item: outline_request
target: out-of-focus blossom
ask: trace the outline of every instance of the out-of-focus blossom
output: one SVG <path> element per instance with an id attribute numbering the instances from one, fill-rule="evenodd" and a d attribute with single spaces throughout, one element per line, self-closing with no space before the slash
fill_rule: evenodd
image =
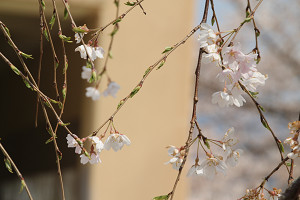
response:
<path id="1" fill-rule="evenodd" d="M 95 101 L 99 99 L 100 97 L 100 92 L 98 91 L 99 90 L 93 87 L 89 87 L 87 88 L 86 89 L 86 97 L 91 97 L 93 101 L 94 100 Z"/>

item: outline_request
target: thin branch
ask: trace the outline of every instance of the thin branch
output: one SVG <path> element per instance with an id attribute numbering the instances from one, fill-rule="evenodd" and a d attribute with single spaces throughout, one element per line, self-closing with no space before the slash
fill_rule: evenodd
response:
<path id="1" fill-rule="evenodd" d="M 200 77 L 200 73 L 202 57 L 203 52 L 204 52 L 202 48 L 200 48 L 198 57 L 198 61 L 197 66 L 195 72 L 195 85 L 193 101 L 193 108 L 192 117 L 190 123 L 191 124 L 190 127 L 188 137 L 185 146 L 185 154 L 183 158 L 183 161 L 179 169 L 179 171 L 172 190 L 169 194 L 170 200 L 171 200 L 175 197 L 174 196 L 178 182 L 179 182 L 181 174 L 186 162 L 188 154 L 189 154 L 189 143 L 190 143 L 192 139 L 192 135 L 195 125 L 197 112 L 198 94 L 199 81 Z M 199 27 L 202 23 L 206 23 L 207 19 L 208 10 L 209 4 L 209 0 L 206 0 L 203 17 L 201 22 L 199 25 Z"/>
<path id="2" fill-rule="evenodd" d="M 15 164 L 9 155 L 6 151 L 2 144 L 1 143 L 0 141 L 0 148 L 4 155 L 9 161 L 17 174 L 17 175 L 21 181 L 22 186 L 24 186 L 28 195 L 28 197 L 31 199 L 29 200 L 33 200 L 32 196 L 26 183 L 25 180 Z"/>

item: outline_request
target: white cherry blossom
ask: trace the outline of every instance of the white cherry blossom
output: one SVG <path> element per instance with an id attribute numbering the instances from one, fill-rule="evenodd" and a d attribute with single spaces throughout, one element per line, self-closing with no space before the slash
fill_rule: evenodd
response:
<path id="1" fill-rule="evenodd" d="M 86 89 L 86 97 L 91 97 L 93 101 L 94 100 L 95 101 L 99 99 L 100 97 L 100 92 L 94 87 L 89 87 L 87 88 Z"/>
<path id="2" fill-rule="evenodd" d="M 178 170 L 179 170 L 180 167 L 183 161 L 183 159 L 179 157 L 174 157 L 172 158 L 167 162 L 164 164 L 172 164 L 173 169 Z"/>
<path id="3" fill-rule="evenodd" d="M 81 155 L 80 156 L 81 160 L 79 161 L 83 164 L 87 164 L 89 162 L 89 158 L 84 154 L 83 154 Z"/>
<path id="4" fill-rule="evenodd" d="M 229 152 L 229 154 L 226 159 L 226 163 L 228 166 L 235 167 L 238 163 L 238 161 L 240 157 L 243 152 L 241 149 L 233 150 L 230 149 Z"/>
<path id="5" fill-rule="evenodd" d="M 88 54 L 90 59 L 93 61 L 97 58 L 97 57 L 101 59 L 104 58 L 104 52 L 103 48 L 98 46 L 99 47 L 92 47 L 89 45 L 85 45 L 85 47 L 82 45 L 78 46 L 75 50 L 75 52 L 77 51 L 81 52 L 80 53 L 81 58 L 86 59 L 87 59 L 87 54 Z"/>
<path id="6" fill-rule="evenodd" d="M 200 168 L 200 165 L 196 164 L 192 166 L 189 170 L 187 174 L 187 176 L 199 175 L 203 175 L 203 168 Z"/>
<path id="7" fill-rule="evenodd" d="M 104 96 L 106 96 L 110 95 L 114 97 L 116 97 L 116 94 L 120 88 L 120 87 L 117 83 L 112 81 L 113 82 L 110 82 L 107 88 L 103 93 Z"/>
<path id="8" fill-rule="evenodd" d="M 234 127 L 230 127 L 232 128 L 229 128 L 227 132 L 225 134 L 222 140 L 223 144 L 223 148 L 225 151 L 229 148 L 230 148 L 239 142 L 238 141 L 238 140 L 234 133 L 235 133 Z"/>
<path id="9" fill-rule="evenodd" d="M 216 35 L 211 27 L 211 26 L 206 23 L 202 23 L 200 26 L 200 31 L 198 40 L 200 44 L 201 49 L 203 47 L 207 47 L 209 45 L 214 44 L 217 36 Z"/>
<path id="10" fill-rule="evenodd" d="M 94 136 L 88 138 L 92 140 L 92 144 L 99 154 L 104 148 L 104 146 L 103 142 L 98 138 L 100 137 Z"/>
<path id="11" fill-rule="evenodd" d="M 81 78 L 83 79 L 87 79 L 85 80 L 89 81 L 92 75 L 92 69 L 85 66 L 82 67 Z"/>
<path id="12" fill-rule="evenodd" d="M 111 147 L 115 152 L 122 149 L 122 147 L 126 144 L 128 147 L 131 143 L 131 142 L 127 136 L 122 134 L 117 133 L 113 133 L 112 135 L 111 133 L 107 139 L 104 144 L 104 148 L 107 150 L 110 150 Z"/>
<path id="13" fill-rule="evenodd" d="M 96 153 L 91 153 L 91 159 L 89 160 L 90 164 L 94 164 L 101 163 L 101 161 L 99 155 Z"/>
<path id="14" fill-rule="evenodd" d="M 87 59 L 87 52 L 90 58 L 91 56 L 91 58 L 93 62 L 92 55 L 93 50 L 91 46 L 87 45 L 85 45 L 85 47 L 82 45 L 78 46 L 75 50 L 75 52 L 77 51 L 81 52 L 80 53 L 81 58 L 86 59 Z"/>
<path id="15" fill-rule="evenodd" d="M 80 154 L 81 154 L 82 147 L 81 149 L 81 147 L 75 139 L 69 134 L 68 134 L 66 138 L 67 140 L 68 147 L 75 147 L 75 153 Z"/>
<path id="16" fill-rule="evenodd" d="M 221 157 L 215 156 L 217 157 L 213 157 L 207 158 L 201 163 L 199 168 L 197 169 L 201 171 L 202 169 L 202 173 L 199 174 L 202 175 L 208 178 L 209 179 L 213 179 L 217 172 L 222 172 L 225 176 L 227 167 L 225 163 L 222 159 L 222 157 Z"/>

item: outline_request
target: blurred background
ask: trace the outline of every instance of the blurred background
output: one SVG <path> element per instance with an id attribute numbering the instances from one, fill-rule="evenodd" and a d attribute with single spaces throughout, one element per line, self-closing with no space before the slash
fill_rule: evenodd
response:
<path id="1" fill-rule="evenodd" d="M 133 144 L 119 152 L 105 151 L 99 155 L 103 163 L 93 166 L 80 164 L 78 155 L 66 147 L 66 133 L 61 127 L 58 132 L 58 143 L 63 155 L 62 164 L 63 176 L 67 199 L 77 200 L 86 199 L 96 200 L 101 199 L 148 199 L 168 193 L 171 189 L 177 174 L 170 166 L 162 164 L 169 160 L 166 145 L 182 146 L 186 140 L 191 115 L 194 72 L 198 56 L 197 33 L 170 56 L 164 66 L 150 76 L 139 93 L 123 107 L 114 120 L 117 130 L 130 138 Z M 68 78 L 68 95 L 63 120 L 71 123 L 70 128 L 72 132 L 82 137 L 87 136 L 109 117 L 120 100 L 128 94 L 141 78 L 147 68 L 159 59 L 164 48 L 179 42 L 196 25 L 200 22 L 203 12 L 204 1 L 156 0 L 142 2 L 147 15 L 143 14 L 141 9 L 135 8 L 120 24 L 120 29 L 115 38 L 115 42 L 112 50 L 113 58 L 109 61 L 108 72 L 111 78 L 122 87 L 116 98 L 108 97 L 95 102 L 85 97 L 86 82 L 80 78 L 81 68 L 84 62 L 74 50 L 77 44 L 66 45 L 69 63 Z M 221 139 L 229 127 L 234 127 L 240 143 L 236 146 L 244 151 L 239 163 L 235 168 L 229 168 L 226 176 L 219 174 L 212 182 L 202 177 L 184 177 L 187 171 L 194 161 L 196 149 L 192 151 L 175 195 L 175 199 L 215 199 L 230 200 L 242 197 L 247 188 L 257 187 L 265 176 L 280 162 L 278 151 L 270 133 L 261 125 L 259 116 L 253 103 L 245 95 L 247 103 L 241 108 L 230 107 L 221 109 L 216 105 L 211 104 L 211 94 L 222 89 L 216 77 L 220 69 L 212 65 L 202 65 L 199 92 L 198 121 L 204 134 L 212 138 Z M 265 86 L 259 89 L 258 101 L 266 110 L 265 114 L 273 130 L 282 141 L 289 136 L 288 123 L 297 120 L 300 111 L 299 68 L 300 59 L 299 26 L 298 20 L 300 3 L 296 0 L 284 1 L 275 0 L 263 2 L 255 15 L 256 22 L 261 34 L 259 38 L 259 47 L 262 59 L 258 66 L 260 72 L 269 76 Z M 25 87 L 22 81 L 0 60 L 1 77 L 0 82 L 1 95 L 0 102 L 1 118 L 0 122 L 1 130 L 0 134 L 1 142 L 23 174 L 34 199 L 61 199 L 53 145 L 44 143 L 49 139 L 43 116 L 40 112 L 38 129 L 34 127 L 36 95 Z M 0 19 L 10 30 L 12 38 L 21 51 L 33 55 L 34 59 L 25 61 L 36 78 L 38 65 L 39 49 L 39 19 L 38 2 L 33 0 L 0 0 Z M 103 0 L 69 1 L 72 14 L 77 25 L 87 24 L 89 28 L 102 27 L 115 17 L 115 7 L 113 1 Z M 224 0 L 215 2 L 215 8 L 222 32 L 237 27 L 244 20 L 247 1 Z M 28 199 L 26 192 L 19 192 L 20 182 L 16 175 L 8 173 L 3 163 L 0 167 L 0 200 Z M 53 72 L 53 62 L 49 43 L 44 40 L 45 47 L 41 83 L 41 90 L 51 97 L 55 94 L 52 86 Z M 235 41 L 240 42 L 244 53 L 250 52 L 255 46 L 255 39 L 252 24 L 248 23 L 242 29 Z M 267 184 L 268 189 L 275 187 L 284 189 L 287 185 L 288 174 L 284 168 L 274 174 Z M 0 33 L 0 51 L 6 56 L 21 70 L 20 65 L 15 54 Z M 58 30 L 56 24 L 52 31 L 57 53 L 62 62 L 61 43 L 56 35 Z M 101 34 L 101 47 L 108 49 L 111 27 Z M 70 19 L 62 20 L 63 31 L 66 36 L 73 36 L 70 26 Z M 48 21 L 52 14 L 52 1 L 45 1 Z M 63 16 L 63 4 L 57 1 L 59 14 Z M 121 0 L 121 13 L 128 9 Z M 103 60 L 96 63 L 99 70 L 103 65 Z M 58 76 L 58 83 L 61 88 L 63 77 Z M 103 90 L 108 86 L 103 82 L 99 91 Z M 295 178 L 299 175 L 300 170 L 295 167 Z M 251 1 L 252 9 L 258 1 Z M 58 69 L 58 74 L 62 73 L 62 64 Z M 55 118 L 51 115 L 51 119 L 55 123 Z M 202 154 L 199 160 L 206 158 Z M 289 147 L 285 146 L 288 153 Z"/>

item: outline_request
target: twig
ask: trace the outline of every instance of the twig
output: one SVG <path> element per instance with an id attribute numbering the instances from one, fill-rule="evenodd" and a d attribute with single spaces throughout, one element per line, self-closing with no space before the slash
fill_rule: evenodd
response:
<path id="1" fill-rule="evenodd" d="M 21 181 L 22 186 L 24 186 L 28 195 L 28 197 L 31 199 L 29 200 L 33 200 L 32 196 L 26 183 L 25 180 L 15 164 L 9 155 L 6 151 L 2 144 L 1 143 L 0 141 L 0 148 L 4 155 L 9 161 L 14 169 L 18 176 Z"/>
<path id="2" fill-rule="evenodd" d="M 204 52 L 202 48 L 200 48 L 198 57 L 198 61 L 195 73 L 195 85 L 193 101 L 193 108 L 192 117 L 190 123 L 191 124 L 190 127 L 188 137 L 185 146 L 185 154 L 183 158 L 183 161 L 179 169 L 179 171 L 172 190 L 169 194 L 170 200 L 171 200 L 175 197 L 174 196 L 178 182 L 179 182 L 181 174 L 186 162 L 188 154 L 189 154 L 189 144 L 192 139 L 192 135 L 195 125 L 197 112 L 198 94 L 198 89 L 200 76 L 200 72 L 202 57 L 203 52 Z M 206 0 L 203 17 L 201 22 L 199 25 L 200 27 L 201 23 L 206 23 L 207 19 L 208 10 L 209 4 L 209 0 Z"/>

